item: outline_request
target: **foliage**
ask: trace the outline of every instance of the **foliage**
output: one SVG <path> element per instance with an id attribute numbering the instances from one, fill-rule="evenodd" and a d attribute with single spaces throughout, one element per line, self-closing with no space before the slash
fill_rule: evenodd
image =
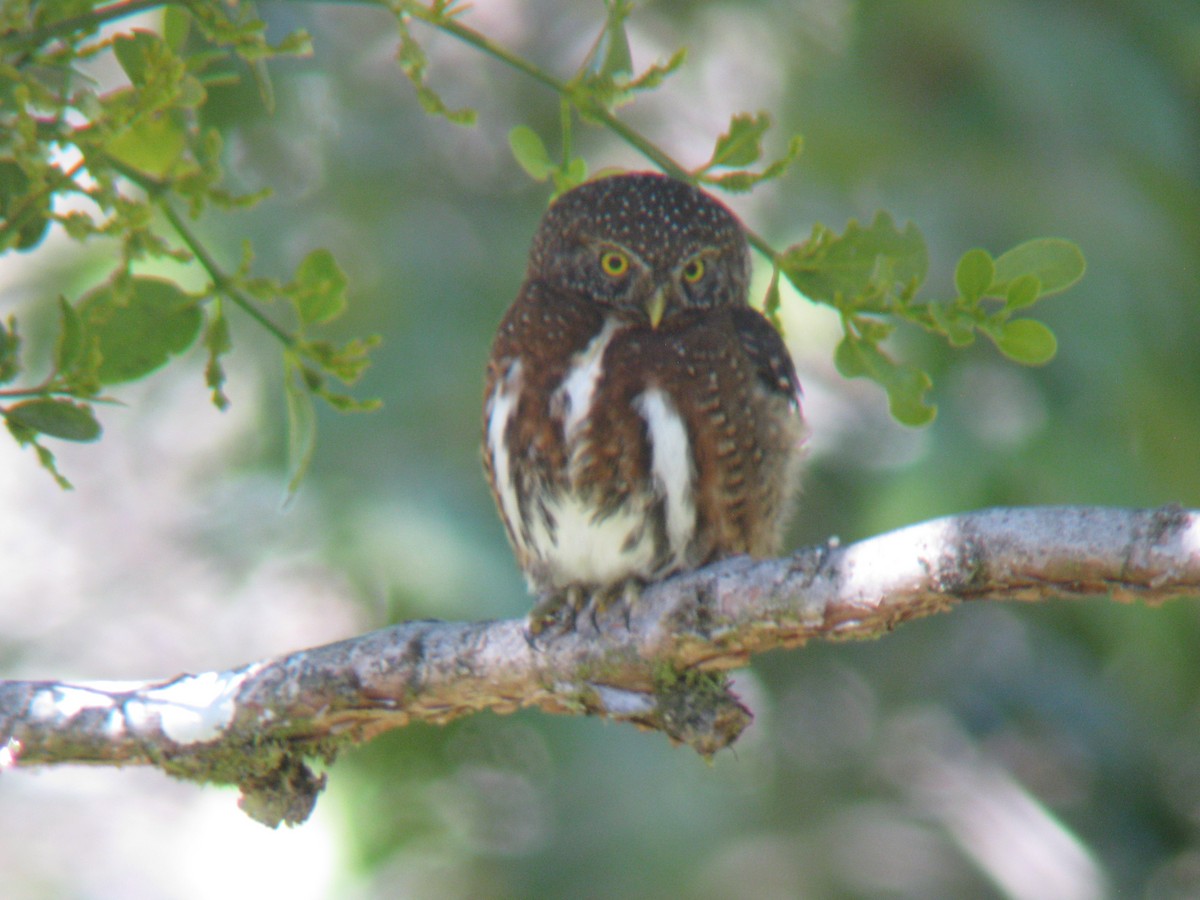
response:
<path id="1" fill-rule="evenodd" d="M 35 448 L 41 462 L 67 487 L 42 439 L 95 440 L 102 432 L 93 404 L 107 400 L 105 388 L 145 378 L 201 341 L 207 354 L 206 379 L 216 406 L 225 408 L 223 358 L 233 349 L 228 309 L 239 308 L 280 342 L 287 375 L 292 488 L 305 471 L 314 438 L 313 396 L 345 411 L 376 406 L 329 389 L 330 379 L 352 385 L 367 366 L 371 338 L 338 346 L 321 337 L 321 328 L 345 311 L 346 278 L 326 250 L 309 254 L 288 283 L 252 276 L 248 248 L 237 270 L 224 270 L 189 223 L 211 207 L 225 212 L 259 203 L 266 194 L 236 195 L 223 188 L 220 132 L 201 123 L 208 88 L 237 76 L 238 67 L 256 80 L 265 103 L 271 103 L 267 60 L 310 52 L 308 36 L 299 31 L 272 45 L 264 38 L 264 23 L 246 9 L 215 3 L 167 7 L 161 35 L 137 28 L 103 38 L 96 33 L 104 22 L 151 5 L 137 2 L 92 11 L 89 3 L 6 3 L 0 27 L 0 135 L 0 250 L 6 253 L 33 250 L 55 222 L 75 241 L 116 240 L 118 261 L 106 279 L 74 303 L 60 297 L 57 339 L 49 373 L 39 381 L 0 390 L 0 413 L 14 439 Z M 190 293 L 175 281 L 138 274 L 139 267 L 162 258 L 200 266 L 208 284 Z M 10 319 L 0 340 L 0 384 L 15 383 L 30 371 L 20 356 L 17 321 Z M 128 84 L 102 91 L 83 69 L 105 53 L 114 56 Z M 292 324 L 284 328 L 265 313 L 267 304 L 283 300 Z"/>
<path id="2" fill-rule="evenodd" d="M 41 462 L 66 486 L 42 437 L 87 441 L 101 435 L 94 408 L 111 386 L 145 378 L 199 342 L 207 356 L 206 381 L 218 408 L 227 406 L 223 360 L 233 347 L 230 312 L 239 311 L 279 341 L 285 376 L 291 490 L 306 471 L 315 445 L 315 397 L 344 412 L 377 407 L 332 389 L 330 381 L 353 385 L 365 370 L 375 338 L 358 338 L 340 345 L 322 337 L 322 329 L 346 311 L 347 278 L 328 250 L 313 250 L 287 282 L 253 275 L 249 246 L 235 270 L 223 267 L 189 223 L 208 210 L 229 211 L 259 203 L 264 194 L 237 195 L 224 188 L 220 132 L 201 123 L 208 87 L 240 77 L 253 78 L 268 109 L 273 99 L 267 62 L 310 52 L 308 35 L 298 31 L 272 45 L 252 6 L 202 2 L 167 5 L 160 34 L 135 29 L 100 38 L 101 24 L 159 4 L 140 1 L 95 9 L 74 0 L 18 0 L 4 5 L 0 29 L 0 252 L 35 249 L 53 223 L 80 243 L 104 238 L 119 242 L 119 259 L 107 279 L 73 303 L 59 297 L 58 334 L 48 376 L 29 384 L 15 319 L 0 328 L 0 385 L 0 411 L 13 438 L 34 448 Z M 898 226 L 882 211 L 866 226 L 851 221 L 841 233 L 817 224 L 807 240 L 779 251 L 753 232 L 750 241 L 774 266 L 765 308 L 772 317 L 778 312 L 781 276 L 811 300 L 839 310 L 844 334 L 835 358 L 845 377 L 867 377 L 885 388 L 894 417 L 910 426 L 931 422 L 930 375 L 882 346 L 902 325 L 914 325 L 962 348 L 983 332 L 1010 360 L 1042 365 L 1055 354 L 1056 338 L 1047 326 L 1025 314 L 1036 301 L 1072 286 L 1083 274 L 1083 259 L 1076 245 L 1057 239 L 1032 240 L 993 258 L 980 248 L 967 251 L 958 262 L 953 300 L 918 298 L 927 270 L 926 244 L 914 224 Z M 580 123 L 608 129 L 668 174 L 705 186 L 737 193 L 782 176 L 801 154 L 802 142 L 793 136 L 780 158 L 766 161 L 763 145 L 772 121 L 766 112 L 734 115 L 703 166 L 689 171 L 615 114 L 619 108 L 658 86 L 686 61 L 683 50 L 637 74 L 624 27 L 633 4 L 609 0 L 599 35 L 574 75 L 562 81 L 461 23 L 462 7 L 446 0 L 424 4 L 391 0 L 399 35 L 398 66 L 414 85 L 423 110 L 467 126 L 475 112 L 448 106 L 430 83 L 427 56 L 412 25 L 420 22 L 466 43 L 556 92 L 560 99 L 559 152 L 552 156 L 540 134 L 528 125 L 516 125 L 508 135 L 513 155 L 533 179 L 550 181 L 558 194 L 587 178 L 587 163 L 574 151 L 574 128 Z M 197 292 L 138 269 L 160 258 L 200 267 L 207 283 Z M 102 91 L 80 68 L 103 54 L 113 54 L 129 83 Z M 291 324 L 282 326 L 266 311 L 275 302 Z M 84 197 L 86 212 L 57 202 Z"/>

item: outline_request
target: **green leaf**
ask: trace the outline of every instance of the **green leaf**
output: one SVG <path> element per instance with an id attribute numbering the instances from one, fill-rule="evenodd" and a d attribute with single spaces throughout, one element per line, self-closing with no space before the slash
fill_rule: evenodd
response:
<path id="1" fill-rule="evenodd" d="M 439 96 L 427 83 L 428 60 L 424 50 L 412 35 L 404 17 L 398 17 L 397 21 L 400 35 L 400 41 L 397 53 L 397 61 L 401 69 L 416 90 L 418 101 L 425 112 L 429 114 L 443 117 L 454 124 L 473 125 L 477 116 L 473 109 L 450 109 Z"/>
<path id="2" fill-rule="evenodd" d="M 782 301 L 779 285 L 779 270 L 776 266 L 772 272 L 772 276 L 763 303 L 763 312 L 776 330 L 782 332 L 782 324 L 780 316 L 780 309 Z"/>
<path id="3" fill-rule="evenodd" d="M 548 177 L 555 167 L 541 138 L 531 127 L 520 125 L 510 130 L 508 137 L 510 147 L 516 160 L 533 180 L 542 181 Z"/>
<path id="4" fill-rule="evenodd" d="M 975 331 L 977 320 L 969 315 L 963 314 L 957 306 L 932 302 L 927 308 L 931 316 L 952 347 L 961 348 L 971 345 L 975 339 Z"/>
<path id="5" fill-rule="evenodd" d="M 104 150 L 111 158 L 128 167 L 156 178 L 163 178 L 172 172 L 181 160 L 186 146 L 185 134 L 173 115 L 169 113 L 155 113 L 141 116 L 106 142 Z"/>
<path id="6" fill-rule="evenodd" d="M 896 227 L 888 212 L 878 212 L 871 225 L 865 228 L 852 219 L 841 236 L 818 224 L 808 242 L 788 248 L 780 259 L 781 270 L 799 291 L 811 300 L 841 306 L 872 308 L 899 290 L 912 290 L 924 280 L 928 265 L 926 245 L 920 231 L 910 222 L 901 230 Z"/>
<path id="7" fill-rule="evenodd" d="M 163 37 L 168 47 L 177 54 L 184 51 L 191 25 L 191 14 L 186 8 L 172 4 L 166 7 L 163 16 Z"/>
<path id="8" fill-rule="evenodd" d="M 632 9 L 632 4 L 626 0 L 607 0 L 606 5 L 608 10 L 606 23 L 593 51 L 589 54 L 588 75 L 595 77 L 617 78 L 632 74 L 633 70 L 632 56 L 624 23 Z"/>
<path id="9" fill-rule="evenodd" d="M 746 114 L 737 114 L 732 117 L 729 130 L 718 137 L 712 156 L 702 169 L 706 170 L 715 167 L 744 167 L 757 162 L 762 156 L 762 138 L 771 125 L 770 117 L 763 111 L 756 115 Z"/>
<path id="10" fill-rule="evenodd" d="M 686 48 L 680 48 L 664 63 L 656 63 L 652 65 L 635 78 L 631 80 L 621 82 L 619 86 L 628 94 L 651 90 L 657 87 L 670 75 L 680 68 L 686 59 L 687 53 Z"/>
<path id="11" fill-rule="evenodd" d="M 88 442 L 96 440 L 100 436 L 101 427 L 88 405 L 74 403 L 68 400 L 52 398 L 39 398 L 16 404 L 3 412 L 10 423 L 16 423 L 34 432 L 75 442 Z"/>
<path id="12" fill-rule="evenodd" d="M 132 83 L 136 86 L 144 85 L 154 73 L 154 66 L 157 59 L 162 57 L 166 48 L 165 43 L 154 33 L 140 29 L 135 29 L 130 32 L 120 34 L 115 37 L 113 43 L 113 51 L 119 63 Z"/>
<path id="13" fill-rule="evenodd" d="M 312 373 L 308 373 L 290 353 L 285 358 L 285 391 L 288 425 L 287 459 L 288 477 L 287 492 L 289 499 L 294 496 L 310 465 L 315 448 L 316 436 L 316 416 L 312 396 Z"/>
<path id="14" fill-rule="evenodd" d="M 1019 277 L 1009 283 L 1005 299 L 1005 310 L 1014 311 L 1030 306 L 1036 302 L 1041 294 L 1041 285 L 1037 276 L 1028 274 Z"/>
<path id="15" fill-rule="evenodd" d="M 839 373 L 844 377 L 849 379 L 868 376 L 870 369 L 862 351 L 862 343 L 846 334 L 837 345 L 834 356 L 835 365 Z"/>
<path id="16" fill-rule="evenodd" d="M 1055 356 L 1057 349 L 1056 337 L 1050 328 L 1040 321 L 1029 319 L 1016 319 L 1005 322 L 998 326 L 985 329 L 1000 351 L 1014 361 L 1028 365 L 1041 365 L 1047 363 Z"/>
<path id="17" fill-rule="evenodd" d="M 18 332 L 17 321 L 14 316 L 9 316 L 6 322 L 0 321 L 0 384 L 11 382 L 20 374 L 20 362 L 19 355 L 21 340 Z"/>
<path id="18" fill-rule="evenodd" d="M 39 460 L 39 464 L 52 476 L 62 490 L 73 490 L 72 483 L 58 471 L 54 454 L 35 440 L 31 440 Z"/>
<path id="19" fill-rule="evenodd" d="M 867 377 L 881 385 L 887 393 L 890 413 L 898 422 L 913 427 L 920 427 L 932 421 L 936 415 L 936 407 L 926 402 L 924 397 L 933 384 L 927 373 L 911 365 L 894 361 L 876 346 L 847 333 L 835 349 L 835 364 L 841 374 L 846 378 Z"/>
<path id="20" fill-rule="evenodd" d="M 716 185 L 722 189 L 734 193 L 748 191 L 761 181 L 776 179 L 784 173 L 799 156 L 803 148 L 803 139 L 799 136 L 792 136 L 785 155 L 769 164 L 760 172 L 740 170 L 715 175 L 710 173 L 701 175 L 701 179 L 704 183 Z"/>
<path id="21" fill-rule="evenodd" d="M 933 384 L 928 374 L 916 367 L 908 364 L 895 364 L 884 384 L 887 393 L 890 413 L 899 423 L 912 427 L 919 427 L 929 424 L 936 416 L 937 408 L 923 399 Z"/>
<path id="22" fill-rule="evenodd" d="M 555 187 L 555 196 L 565 192 L 583 183 L 587 178 L 588 171 L 586 161 L 581 157 L 573 157 L 564 169 L 555 169 L 552 174 Z"/>
<path id="23" fill-rule="evenodd" d="M 18 250 L 31 249 L 40 242 L 49 228 L 51 205 L 51 193 L 47 191 L 39 193 L 31 190 L 30 180 L 18 163 L 10 159 L 1 159 L 0 164 L 0 251 L 11 246 Z"/>
<path id="24" fill-rule="evenodd" d="M 346 307 L 345 293 L 348 281 L 346 276 L 335 260 L 331 252 L 326 249 L 318 249 L 309 253 L 299 265 L 294 280 L 286 289 L 304 325 L 322 324 L 341 316 Z"/>
<path id="25" fill-rule="evenodd" d="M 1042 296 L 1059 293 L 1072 286 L 1082 278 L 1086 268 L 1086 262 L 1079 247 L 1071 241 L 1058 238 L 1042 238 L 1023 243 L 999 256 L 995 261 L 995 288 L 1002 294 L 1006 293 L 1011 282 L 1025 275 L 1034 275 L 1040 283 Z"/>
<path id="26" fill-rule="evenodd" d="M 33 446 L 40 464 L 54 479 L 62 490 L 70 490 L 74 487 L 57 469 L 54 454 L 48 449 L 38 442 L 38 432 L 10 418 L 6 418 L 5 423 L 10 433 L 20 446 Z"/>
<path id="27" fill-rule="evenodd" d="M 297 353 L 315 365 L 323 372 L 334 377 L 347 384 L 353 384 L 360 378 L 370 364 L 369 351 L 381 341 L 377 334 L 364 338 L 356 338 L 340 346 L 329 341 L 313 340 L 302 341 L 297 346 Z M 321 386 L 318 379 L 312 385 L 314 390 Z"/>
<path id="28" fill-rule="evenodd" d="M 54 361 L 55 370 L 60 373 L 69 372 L 81 361 L 84 349 L 84 329 L 82 321 L 77 311 L 65 298 L 60 296 L 59 301 L 59 311 L 60 315 L 59 332 L 56 343 Z"/>
<path id="29" fill-rule="evenodd" d="M 208 352 L 208 357 L 205 369 L 205 382 L 212 392 L 212 403 L 220 410 L 225 411 L 230 405 L 229 399 L 222 390 L 226 379 L 221 357 L 230 351 L 232 344 L 228 323 L 219 304 L 209 319 L 204 338 L 204 344 Z"/>
<path id="30" fill-rule="evenodd" d="M 954 279 L 957 292 L 964 300 L 973 305 L 988 291 L 994 278 L 994 266 L 990 255 L 984 250 L 976 248 L 966 252 L 960 259 L 956 267 Z"/>
<path id="31" fill-rule="evenodd" d="M 101 385 L 116 384 L 140 379 L 162 366 L 174 355 L 181 353 L 195 342 L 202 324 L 202 316 L 196 300 L 183 292 L 173 281 L 151 277 L 134 277 L 118 292 L 111 283 L 93 290 L 79 303 L 78 312 L 90 341 L 95 341 L 102 356 L 96 375 Z"/>
<path id="32" fill-rule="evenodd" d="M 344 413 L 373 412 L 383 407 L 382 400 L 375 398 L 359 399 L 351 396 L 322 389 L 319 393 L 320 397 L 328 403 L 330 407 L 339 412 Z"/>

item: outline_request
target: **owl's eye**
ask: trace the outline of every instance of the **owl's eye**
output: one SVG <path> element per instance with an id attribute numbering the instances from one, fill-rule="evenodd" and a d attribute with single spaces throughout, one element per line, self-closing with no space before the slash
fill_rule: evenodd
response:
<path id="1" fill-rule="evenodd" d="M 603 253 L 600 258 L 600 264 L 603 271 L 606 275 L 614 278 L 618 278 L 624 275 L 628 272 L 630 265 L 628 257 L 624 254 L 618 251 L 609 250 Z"/>
<path id="2" fill-rule="evenodd" d="M 685 281 L 691 284 L 695 284 L 701 280 L 705 273 L 705 265 L 702 258 L 697 257 L 691 260 L 684 266 L 682 274 Z"/>

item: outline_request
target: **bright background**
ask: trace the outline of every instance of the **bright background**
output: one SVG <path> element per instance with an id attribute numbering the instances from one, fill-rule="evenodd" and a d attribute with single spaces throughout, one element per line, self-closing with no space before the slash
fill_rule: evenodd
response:
<path id="1" fill-rule="evenodd" d="M 1200 615 L 1189 601 L 1154 609 L 1099 600 L 1026 606 L 983 605 L 911 624 L 872 644 L 822 644 L 761 657 L 735 680 L 757 721 L 740 743 L 710 766 L 659 736 L 592 719 L 481 715 L 443 728 L 409 727 L 342 756 L 312 820 L 295 831 L 267 832 L 237 811 L 234 793 L 170 782 L 155 772 L 81 769 L 6 773 L 0 780 L 0 895 L 7 897 L 495 897 L 1180 897 L 1200 895 Z M 231 413 L 207 406 L 199 355 L 121 396 L 129 407 L 103 410 L 106 437 L 98 446 L 54 448 L 78 490 L 63 495 L 26 454 L 0 441 L 0 669 L 6 677 L 140 678 L 221 668 L 415 617 L 484 618 L 522 615 L 528 603 L 477 461 L 482 372 L 492 331 L 521 281 L 528 242 L 548 195 L 512 162 L 505 135 L 518 122 L 554 135 L 557 98 L 466 48 L 415 26 L 434 58 L 432 82 L 452 104 L 478 107 L 480 125 L 469 131 L 424 116 L 394 62 L 395 30 L 384 13 L 337 4 L 261 4 L 273 28 L 312 30 L 316 57 L 272 66 L 279 110 L 268 118 L 252 85 L 213 93 L 209 116 L 226 134 L 229 167 L 239 187 L 272 186 L 276 197 L 250 213 L 206 219 L 200 227 L 231 265 L 249 236 L 262 271 L 283 276 L 313 247 L 330 246 L 353 281 L 346 335 L 378 331 L 385 339 L 358 394 L 386 400 L 375 416 L 323 416 L 315 467 L 297 501 L 283 511 L 282 418 L 276 347 L 246 327 L 232 361 Z M 901 349 L 934 373 L 939 419 L 918 433 L 890 423 L 880 391 L 832 370 L 833 317 L 793 297 L 785 316 L 815 435 L 802 509 L 788 537 L 792 545 L 859 538 L 922 519 L 991 505 L 1200 503 L 1200 7 L 1172 0 L 685 2 L 648 2 L 631 20 L 632 51 L 639 67 L 689 46 L 687 68 L 625 115 L 687 164 L 701 163 L 733 112 L 766 109 L 777 118 L 776 149 L 799 130 L 807 150 L 786 181 L 729 202 L 778 246 L 884 208 L 921 226 L 932 249 L 930 296 L 948 293 L 955 258 L 973 245 L 998 253 L 1031 236 L 1059 235 L 1080 243 L 1090 263 L 1085 281 L 1037 310 L 1059 333 L 1060 355 L 1041 370 L 1011 366 L 987 342 L 955 354 L 921 337 Z M 468 11 L 464 21 L 563 76 L 579 62 L 603 17 L 601 4 L 487 0 Z M 30 315 L 63 290 L 74 299 L 112 263 L 53 238 L 37 254 L 0 261 L 0 313 Z M 591 167 L 645 165 L 603 133 L 583 131 Z"/>

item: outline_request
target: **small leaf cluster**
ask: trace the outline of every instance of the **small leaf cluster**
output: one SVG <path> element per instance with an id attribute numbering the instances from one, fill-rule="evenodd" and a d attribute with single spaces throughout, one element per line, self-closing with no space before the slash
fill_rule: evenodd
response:
<path id="1" fill-rule="evenodd" d="M 452 21 L 463 8 L 454 0 L 435 0 L 428 6 L 402 2 L 393 4 L 398 30 L 399 42 L 396 59 L 401 70 L 415 88 L 418 101 L 425 112 L 431 115 L 443 117 L 453 124 L 464 125 L 473 125 L 477 117 L 475 110 L 468 108 L 450 108 L 428 82 L 428 58 L 423 48 L 413 35 L 410 26 L 411 13 L 416 10 L 428 24 L 443 25 Z"/>
<path id="2" fill-rule="evenodd" d="M 273 107 L 273 91 L 266 65 L 272 58 L 310 54 L 310 38 L 301 30 L 269 43 L 265 23 L 248 7 L 208 1 L 168 6 L 160 33 L 135 28 L 98 38 L 100 26 L 127 13 L 119 4 L 99 8 L 76 0 L 10 0 L 0 14 L 0 254 L 34 250 L 54 223 L 80 243 L 102 237 L 119 243 L 118 261 L 106 278 L 73 304 L 60 297 L 56 348 L 49 375 L 34 384 L 0 389 L 0 412 L 13 438 L 36 449 L 40 462 L 66 486 L 41 438 L 92 441 L 102 434 L 93 406 L 103 389 L 146 377 L 200 342 L 208 356 L 204 374 L 216 406 L 227 407 L 223 358 L 233 349 L 230 309 L 237 309 L 281 342 L 291 420 L 293 488 L 311 456 L 314 396 L 343 411 L 373 407 L 328 388 L 330 378 L 352 385 L 362 374 L 373 339 L 357 339 L 341 347 L 319 338 L 319 330 L 345 310 L 346 278 L 326 250 L 307 256 L 289 284 L 252 276 L 248 250 L 236 271 L 225 271 L 189 223 L 207 210 L 230 210 L 258 203 L 267 192 L 238 196 L 223 188 L 222 143 L 218 130 L 203 126 L 201 114 L 211 88 L 245 76 L 255 81 L 265 110 Z M 141 264 L 161 257 L 201 268 L 208 287 L 190 294 L 172 280 L 138 274 Z M 4 326 L 0 384 L 12 385 L 25 375 L 15 319 Z M 79 66 L 110 54 L 125 77 L 122 85 L 102 91 Z M 266 314 L 268 303 L 285 299 L 292 324 L 285 328 Z"/>
<path id="3" fill-rule="evenodd" d="M 625 23 L 633 9 L 633 4 L 624 0 L 606 0 L 607 15 L 603 27 L 574 75 L 562 83 L 543 73 L 540 79 L 560 93 L 560 157 L 553 161 L 541 136 L 529 126 L 519 125 L 510 130 L 509 141 L 514 157 L 530 177 L 537 181 L 552 180 L 555 196 L 584 182 L 589 175 L 585 159 L 573 153 L 573 134 L 575 119 L 610 127 L 618 123 L 613 114 L 617 108 L 633 101 L 637 94 L 655 89 L 686 61 L 686 51 L 680 48 L 666 62 L 653 64 L 639 74 L 635 73 Z"/>
<path id="4" fill-rule="evenodd" d="M 840 235 L 818 224 L 808 239 L 775 256 L 776 276 L 781 273 L 804 296 L 839 310 L 844 334 L 834 354 L 839 373 L 848 378 L 867 377 L 885 388 L 892 416 L 906 425 L 919 426 L 932 421 L 937 409 L 925 398 L 932 385 L 929 375 L 915 365 L 894 359 L 881 345 L 905 322 L 942 337 L 954 348 L 968 347 L 983 332 L 1010 360 L 1027 365 L 1042 365 L 1054 357 L 1057 347 L 1054 334 L 1044 323 L 1021 314 L 1042 298 L 1064 291 L 1081 279 L 1086 264 L 1076 244 L 1055 238 L 1029 240 L 994 259 L 982 248 L 965 252 L 955 270 L 956 297 L 949 300 L 924 300 L 917 296 L 928 270 L 928 256 L 924 239 L 913 223 L 898 228 L 888 214 L 880 212 L 868 227 L 852 221 Z M 768 312 L 778 307 L 777 280 L 767 301 Z"/>

